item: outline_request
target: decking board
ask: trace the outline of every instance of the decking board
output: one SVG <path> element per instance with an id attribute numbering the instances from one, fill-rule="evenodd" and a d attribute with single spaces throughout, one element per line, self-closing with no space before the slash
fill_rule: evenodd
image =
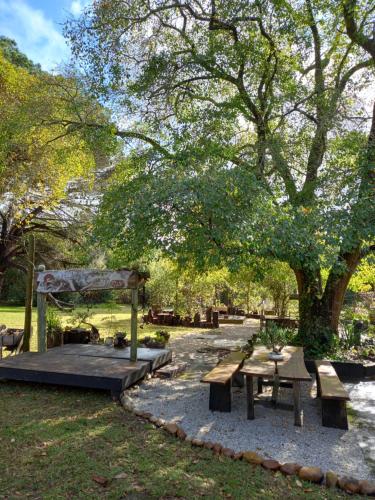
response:
<path id="1" fill-rule="evenodd" d="M 100 350 L 96 350 L 96 355 L 79 354 L 91 350 L 80 348 L 99 347 L 107 349 L 103 346 L 91 346 L 76 344 L 69 347 L 64 354 L 64 347 L 51 349 L 44 353 L 36 353 L 30 352 L 7 358 L 0 361 L 0 378 L 29 382 L 53 384 L 99 389 L 107 389 L 118 396 L 120 392 L 140 380 L 148 373 L 163 365 L 171 359 L 171 353 L 168 349 L 158 353 L 142 353 L 143 357 L 147 357 L 150 359 L 133 362 L 125 358 L 126 354 L 123 349 L 122 353 L 112 348 L 115 355 L 111 356 L 109 351 L 102 350 L 103 356 L 99 355 Z"/>

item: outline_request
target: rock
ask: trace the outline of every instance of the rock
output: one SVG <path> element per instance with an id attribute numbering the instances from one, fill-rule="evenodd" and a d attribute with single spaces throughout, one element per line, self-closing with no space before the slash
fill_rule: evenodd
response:
<path id="1" fill-rule="evenodd" d="M 325 483 L 327 488 L 335 488 L 338 482 L 338 477 L 334 472 L 330 471 L 329 470 L 326 474 Z"/>
<path id="2" fill-rule="evenodd" d="M 360 489 L 360 486 L 359 481 L 354 478 L 345 476 L 339 478 L 338 482 L 338 486 L 343 490 L 348 493 L 355 494 L 355 493 L 359 493 Z"/>
<path id="3" fill-rule="evenodd" d="M 243 453 L 243 459 L 252 464 L 262 464 L 264 458 L 255 452 L 251 451 L 247 451 Z"/>
<path id="4" fill-rule="evenodd" d="M 219 455 L 222 449 L 222 447 L 219 443 L 215 443 L 213 446 L 212 450 L 214 454 Z"/>
<path id="5" fill-rule="evenodd" d="M 162 419 L 157 419 L 156 425 L 159 427 L 163 427 L 164 426 L 166 422 Z"/>
<path id="6" fill-rule="evenodd" d="M 157 421 L 158 421 L 157 417 L 153 416 L 152 415 L 149 419 L 149 421 L 155 425 L 156 425 Z"/>
<path id="7" fill-rule="evenodd" d="M 280 464 L 278 461 L 271 459 L 267 459 L 262 462 L 262 466 L 266 469 L 272 471 L 276 471 L 280 468 Z"/>
<path id="8" fill-rule="evenodd" d="M 302 467 L 300 464 L 296 463 L 286 463 L 282 465 L 281 464 L 280 470 L 283 474 L 289 476 L 297 474 L 298 472 Z"/>
<path id="9" fill-rule="evenodd" d="M 223 448 L 221 452 L 223 456 L 225 456 L 229 458 L 233 458 L 235 454 L 234 450 L 233 450 L 229 448 Z"/>
<path id="10" fill-rule="evenodd" d="M 299 475 L 300 479 L 316 483 L 321 483 L 323 479 L 324 475 L 321 469 L 317 467 L 302 467 L 298 472 L 298 477 Z"/>
<path id="11" fill-rule="evenodd" d="M 176 435 L 178 430 L 179 429 L 177 425 L 173 423 L 169 423 L 164 426 L 164 428 L 165 430 L 172 435 Z"/>
<path id="12" fill-rule="evenodd" d="M 209 441 L 206 442 L 205 441 L 203 446 L 208 449 L 213 449 L 214 445 L 215 444 Z"/>
<path id="13" fill-rule="evenodd" d="M 201 447 L 203 447 L 204 446 L 204 442 L 201 440 L 197 439 L 193 439 L 191 442 L 192 446 Z"/>
<path id="14" fill-rule="evenodd" d="M 236 460 L 242 460 L 243 456 L 243 452 L 238 452 L 234 454 L 233 459 Z"/>
<path id="15" fill-rule="evenodd" d="M 178 438 L 182 440 L 185 440 L 187 436 L 186 432 L 182 429 L 178 427 L 177 433 L 176 433 Z"/>
<path id="16" fill-rule="evenodd" d="M 365 480 L 361 480 L 360 482 L 359 480 L 360 492 L 361 494 L 375 497 L 375 482 Z"/>

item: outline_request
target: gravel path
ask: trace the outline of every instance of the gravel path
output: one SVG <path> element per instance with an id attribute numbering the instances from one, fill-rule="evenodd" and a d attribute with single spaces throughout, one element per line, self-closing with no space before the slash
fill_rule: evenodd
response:
<path id="1" fill-rule="evenodd" d="M 208 408 L 209 385 L 200 383 L 201 374 L 215 366 L 219 354 L 226 349 L 233 349 L 244 343 L 257 329 L 257 322 L 249 321 L 242 327 L 225 325 L 218 330 L 182 335 L 172 340 L 171 344 L 176 362 L 188 362 L 188 368 L 184 375 L 176 379 L 163 380 L 159 379 L 151 379 L 126 392 L 126 402 L 132 404 L 136 410 L 149 412 L 157 417 L 180 424 L 189 437 L 217 442 L 236 451 L 254 450 L 267 457 L 271 457 L 281 462 L 298 462 L 305 465 L 318 466 L 325 470 L 332 470 L 339 474 L 351 475 L 360 479 L 375 478 L 372 459 L 375 447 L 375 399 L 374 382 L 348 385 L 360 425 L 351 425 L 349 431 L 345 431 L 322 427 L 319 404 L 315 398 L 316 392 L 315 383 L 302 383 L 302 406 L 304 410 L 304 426 L 300 428 L 293 426 L 293 412 L 285 409 L 274 409 L 259 403 L 255 408 L 255 420 L 249 421 L 246 417 L 246 400 L 244 389 L 233 388 L 232 413 L 211 412 Z M 280 388 L 279 402 L 292 403 L 292 390 Z M 265 399 L 271 394 L 268 388 L 261 398 Z"/>

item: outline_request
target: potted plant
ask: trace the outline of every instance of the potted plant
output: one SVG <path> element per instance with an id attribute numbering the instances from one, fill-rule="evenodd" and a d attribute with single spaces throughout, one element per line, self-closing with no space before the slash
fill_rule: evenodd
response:
<path id="1" fill-rule="evenodd" d="M 282 349 L 287 345 L 291 343 L 295 335 L 295 330 L 279 327 L 273 323 L 269 323 L 267 327 L 260 331 L 258 338 L 259 343 L 263 344 L 270 350 L 269 355 L 269 359 L 276 361 L 281 361 L 284 357 L 282 353 Z"/>

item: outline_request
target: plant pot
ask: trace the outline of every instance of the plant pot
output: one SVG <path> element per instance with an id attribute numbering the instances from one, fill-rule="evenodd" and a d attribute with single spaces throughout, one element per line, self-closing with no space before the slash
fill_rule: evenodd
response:
<path id="1" fill-rule="evenodd" d="M 283 361 L 284 359 L 284 355 L 282 353 L 271 351 L 273 352 L 269 352 L 268 356 L 269 360 L 276 361 Z"/>

